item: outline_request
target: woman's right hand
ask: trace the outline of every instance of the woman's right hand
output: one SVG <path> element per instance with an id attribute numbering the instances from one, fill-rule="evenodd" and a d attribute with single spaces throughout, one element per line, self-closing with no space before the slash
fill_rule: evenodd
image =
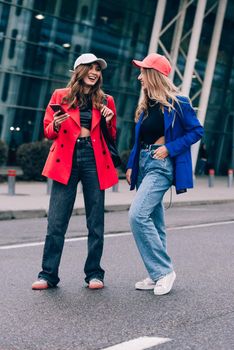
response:
<path id="1" fill-rule="evenodd" d="M 67 113 L 61 115 L 57 115 L 61 112 L 60 111 L 56 111 L 58 112 L 54 113 L 53 118 L 54 116 L 54 130 L 58 132 L 61 126 L 62 122 L 64 122 L 70 115 Z"/>
<path id="2" fill-rule="evenodd" d="M 131 179 L 132 169 L 128 169 L 126 172 L 126 179 L 129 185 L 131 185 Z"/>

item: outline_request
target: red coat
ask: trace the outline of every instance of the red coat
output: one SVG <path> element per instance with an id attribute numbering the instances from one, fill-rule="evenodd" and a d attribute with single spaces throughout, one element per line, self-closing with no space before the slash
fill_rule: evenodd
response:
<path id="1" fill-rule="evenodd" d="M 69 180 L 71 172 L 74 148 L 81 131 L 79 108 L 68 108 L 68 104 L 63 104 L 62 108 L 71 116 L 62 123 L 59 131 L 57 134 L 53 129 L 53 111 L 48 104 L 44 118 L 44 133 L 46 138 L 54 141 L 52 145 L 46 162 L 42 174 L 43 175 L 61 183 L 67 184 Z M 117 172 L 113 164 L 110 153 L 101 133 L 100 124 L 101 112 L 93 107 L 92 111 L 91 140 L 93 147 L 98 177 L 101 191 L 115 185 L 118 181 L 118 177 Z M 107 105 L 114 113 L 109 129 L 108 129 L 113 138 L 116 138 L 116 111 L 113 96 L 108 96 L 107 101 Z M 68 93 L 69 88 L 55 90 L 50 100 L 49 104 L 53 103 L 62 104 L 62 98 Z"/>

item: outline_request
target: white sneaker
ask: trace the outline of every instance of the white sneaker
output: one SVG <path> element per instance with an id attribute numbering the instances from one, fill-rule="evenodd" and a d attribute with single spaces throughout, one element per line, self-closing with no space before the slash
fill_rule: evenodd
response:
<path id="1" fill-rule="evenodd" d="M 136 283 L 135 285 L 135 289 L 140 290 L 153 290 L 155 288 L 156 282 L 154 282 L 151 278 L 147 278 L 143 280 Z"/>
<path id="2" fill-rule="evenodd" d="M 100 280 L 96 278 L 94 278 L 90 280 L 88 284 L 88 288 L 91 289 L 100 289 L 104 288 L 104 284 L 103 281 Z"/>
<path id="3" fill-rule="evenodd" d="M 156 283 L 154 290 L 154 294 L 157 295 L 163 295 L 169 293 L 172 288 L 174 282 L 176 278 L 176 275 L 174 271 L 172 271 L 172 272 L 159 279 Z"/>
<path id="4" fill-rule="evenodd" d="M 39 279 L 35 281 L 32 285 L 32 289 L 35 290 L 41 290 L 48 289 L 49 287 L 49 286 L 48 282 L 44 279 Z"/>

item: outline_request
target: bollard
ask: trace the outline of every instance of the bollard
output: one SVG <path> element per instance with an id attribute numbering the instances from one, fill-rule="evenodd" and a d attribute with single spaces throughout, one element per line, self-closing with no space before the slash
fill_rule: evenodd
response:
<path id="1" fill-rule="evenodd" d="M 9 169 L 8 172 L 8 195 L 15 195 L 15 184 L 16 174 L 16 170 L 12 169 Z"/>
<path id="2" fill-rule="evenodd" d="M 119 187 L 119 183 L 115 184 L 117 185 L 112 186 L 112 192 L 118 192 Z"/>
<path id="3" fill-rule="evenodd" d="M 49 178 L 47 178 L 47 195 L 50 195 L 51 193 L 52 186 L 53 180 Z"/>
<path id="4" fill-rule="evenodd" d="M 215 170 L 213 169 L 209 169 L 208 184 L 209 187 L 214 187 L 214 182 Z"/>
<path id="5" fill-rule="evenodd" d="M 233 169 L 228 169 L 228 185 L 227 183 L 228 187 L 232 187 L 233 183 Z"/>

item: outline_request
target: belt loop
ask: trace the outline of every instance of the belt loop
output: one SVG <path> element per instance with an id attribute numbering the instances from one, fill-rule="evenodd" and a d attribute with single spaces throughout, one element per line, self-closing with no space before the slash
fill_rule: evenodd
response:
<path id="1" fill-rule="evenodd" d="M 141 144 L 141 148 L 149 151 L 154 150 L 160 147 L 161 146 L 163 145 L 151 144 L 146 144 L 142 142 Z"/>

